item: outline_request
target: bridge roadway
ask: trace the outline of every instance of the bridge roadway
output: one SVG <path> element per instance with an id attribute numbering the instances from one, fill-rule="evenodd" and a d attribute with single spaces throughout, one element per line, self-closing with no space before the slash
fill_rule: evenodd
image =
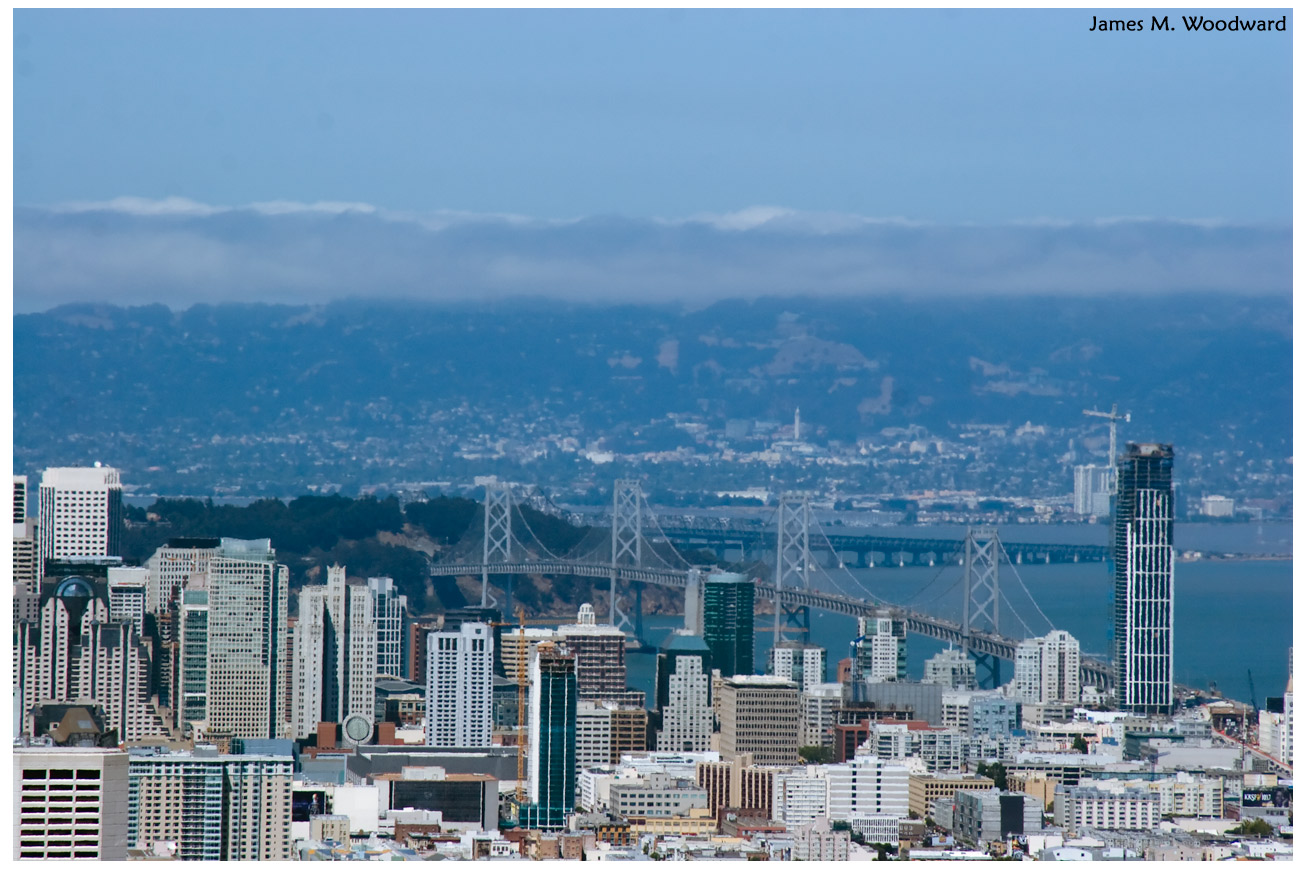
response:
<path id="1" fill-rule="evenodd" d="M 963 540 L 870 535 L 830 534 L 824 534 L 837 554 L 856 554 L 859 564 L 930 563 L 959 555 Z M 774 530 L 733 525 L 699 524 L 662 526 L 659 531 L 670 541 L 686 546 L 701 545 L 722 555 L 727 547 L 771 553 L 777 544 Z M 1022 543 L 1003 540 L 1003 546 L 1011 560 L 1018 564 L 1039 562 L 1050 563 L 1100 562 L 1108 559 L 1109 551 L 1106 546 L 1056 543 Z"/>
<path id="2" fill-rule="evenodd" d="M 952 621 L 890 605 L 885 605 L 835 594 L 785 587 L 780 594 L 781 603 L 790 606 L 806 606 L 850 616 L 892 615 L 903 620 L 908 631 L 952 644 L 961 645 L 961 625 Z M 430 570 L 431 576 L 479 576 L 488 570 L 489 574 L 562 575 L 601 578 L 610 578 L 613 568 L 607 565 L 556 560 L 542 560 L 485 564 L 475 563 L 443 565 L 435 563 Z M 617 570 L 617 580 L 683 588 L 687 581 L 687 571 L 620 566 Z M 1017 640 L 985 632 L 972 632 L 970 645 L 977 652 L 1014 662 Z M 1081 683 L 1109 690 L 1114 684 L 1114 672 L 1107 663 L 1081 657 Z M 755 580 L 758 598 L 774 600 L 775 588 L 769 583 Z"/>

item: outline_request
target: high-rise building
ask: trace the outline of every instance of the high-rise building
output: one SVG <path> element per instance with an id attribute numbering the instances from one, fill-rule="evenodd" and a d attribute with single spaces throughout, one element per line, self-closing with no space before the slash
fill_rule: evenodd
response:
<path id="1" fill-rule="evenodd" d="M 658 656 L 656 678 L 656 704 L 661 716 L 661 725 L 657 735 L 657 750 L 661 752 L 702 752 L 708 750 L 712 731 L 712 715 L 710 689 L 711 679 L 708 667 L 710 652 L 702 639 L 685 631 L 675 632 L 668 638 Z"/>
<path id="2" fill-rule="evenodd" d="M 1073 500 L 1075 513 L 1082 516 L 1090 516 L 1107 517 L 1110 512 L 1111 467 L 1106 466 L 1083 465 L 1074 467 L 1074 495 Z"/>
<path id="3" fill-rule="evenodd" d="M 1173 706 L 1173 638 L 1174 580 L 1173 531 L 1174 510 L 1172 484 L 1173 450 L 1170 444 L 1129 443 L 1118 462 L 1118 487 L 1113 524 L 1112 557 L 1114 576 L 1114 616 L 1113 649 L 1117 675 L 1117 704 L 1121 710 L 1147 715 L 1169 713 Z"/>
<path id="4" fill-rule="evenodd" d="M 1067 632 L 1054 630 L 1045 636 L 1023 640 L 1017 645 L 1014 675 L 1016 696 L 1023 702 L 1034 704 L 1078 704 L 1080 700 L 1080 649 L 1078 641 Z"/>
<path id="5" fill-rule="evenodd" d="M 464 622 L 457 628 L 432 632 L 428 639 L 426 745 L 442 747 L 485 747 L 490 745 L 493 725 L 493 682 L 494 636 L 491 626 L 480 622 Z"/>
<path id="6" fill-rule="evenodd" d="M 179 537 L 168 540 L 165 546 L 158 548 L 145 563 L 148 570 L 147 610 L 152 613 L 164 612 L 174 603 L 180 590 L 189 579 L 201 575 L 207 575 L 210 561 L 222 542 L 217 538 Z"/>
<path id="7" fill-rule="evenodd" d="M 128 753 L 118 748 L 68 747 L 23 741 L 13 747 L 14 859 L 75 859 L 126 860 L 127 854 L 128 820 L 127 804 L 128 782 Z"/>
<path id="8" fill-rule="evenodd" d="M 730 760 L 742 754 L 751 754 L 754 763 L 761 765 L 792 766 L 799 762 L 798 750 L 802 720 L 799 702 L 799 688 L 796 683 L 778 677 L 742 675 L 723 679 L 719 706 L 721 713 L 720 750 L 723 760 Z"/>
<path id="9" fill-rule="evenodd" d="M 804 746 L 822 745 L 833 747 L 833 731 L 837 716 L 836 711 L 842 706 L 843 692 L 843 685 L 839 683 L 822 683 L 810 687 L 802 692 L 800 698 L 803 728 L 801 741 Z"/>
<path id="10" fill-rule="evenodd" d="M 206 705 L 208 729 L 236 737 L 262 738 L 283 737 L 285 685 L 290 669 L 286 656 L 286 633 L 288 597 L 288 568 L 278 564 L 269 539 L 245 540 L 223 538 L 208 566 L 209 604 L 207 627 L 208 648 Z"/>
<path id="11" fill-rule="evenodd" d="M 81 556 L 119 556 L 123 526 L 122 488 L 118 469 L 98 465 L 87 468 L 48 468 L 43 473 L 39 491 L 38 550 L 38 576 L 44 576 L 44 561 L 50 559 L 64 559 Z"/>
<path id="12" fill-rule="evenodd" d="M 858 616 L 858 636 L 854 643 L 853 678 L 859 680 L 884 681 L 905 680 L 907 676 L 906 633 L 904 620 L 889 616 Z"/>
<path id="13" fill-rule="evenodd" d="M 615 626 L 596 624 L 595 611 L 590 603 L 580 605 L 576 624 L 559 626 L 558 637 L 575 656 L 577 682 L 579 697 L 588 700 L 620 699 L 627 697 L 625 650 L 626 637 L 623 631 Z"/>
<path id="14" fill-rule="evenodd" d="M 148 850 L 162 841 L 176 845 L 176 857 L 182 860 L 291 860 L 292 854 L 291 820 L 294 759 L 289 755 L 218 754 L 215 748 L 200 746 L 191 751 L 164 752 L 152 748 L 132 751 L 129 764 L 128 825 L 128 846 Z"/>
<path id="15" fill-rule="evenodd" d="M 319 722 L 345 723 L 350 718 L 363 717 L 369 734 L 375 717 L 376 656 L 377 632 L 372 610 L 373 598 L 367 587 L 346 584 L 346 569 L 338 564 L 328 567 L 326 586 L 304 587 L 299 594 L 299 608 L 293 643 L 294 737 L 303 738 L 315 733 Z"/>
<path id="16" fill-rule="evenodd" d="M 188 580 L 182 590 L 178 611 L 178 675 L 176 695 L 177 726 L 184 731 L 195 729 L 202 731 L 206 728 L 208 680 L 208 634 L 209 598 L 207 574 L 200 574 Z"/>
<path id="17" fill-rule="evenodd" d="M 398 589 L 391 577 L 372 577 L 367 579 L 367 587 L 373 598 L 373 612 L 376 623 L 377 641 L 376 663 L 378 676 L 387 676 L 393 678 L 408 678 L 405 626 L 408 612 L 407 597 L 398 593 Z"/>
<path id="18" fill-rule="evenodd" d="M 107 727 L 116 729 L 124 741 L 165 734 L 163 724 L 150 702 L 150 659 L 131 620 L 111 618 L 106 566 L 84 565 L 50 561 L 51 575 L 42 583 L 39 620 L 19 622 L 15 652 L 16 693 L 24 718 L 36 705 L 51 702 L 92 701 L 104 709 Z"/>
<path id="19" fill-rule="evenodd" d="M 872 755 L 859 755 L 847 762 L 828 766 L 826 772 L 828 787 L 828 813 L 831 820 L 846 821 L 855 816 L 890 816 L 905 818 L 909 813 L 909 770 L 890 759 L 885 759 Z"/>
<path id="20" fill-rule="evenodd" d="M 35 522 L 27 517 L 27 477 L 23 475 L 13 475 L 13 580 L 15 596 L 15 623 L 21 618 L 35 618 L 35 610 L 39 596 L 37 561 L 37 535 Z"/>
<path id="21" fill-rule="evenodd" d="M 926 660 L 922 682 L 941 685 L 948 688 L 969 690 L 977 687 L 975 660 L 969 658 L 963 650 L 950 648 L 941 651 L 931 658 Z"/>
<path id="22" fill-rule="evenodd" d="M 710 667 L 720 671 L 723 676 L 746 675 L 754 672 L 754 583 L 744 575 L 720 573 L 710 575 L 704 586 L 704 639 L 711 653 Z"/>
<path id="23" fill-rule="evenodd" d="M 407 645 L 408 679 L 420 685 L 425 685 L 427 677 L 426 671 L 427 661 L 427 641 L 431 632 L 438 630 L 442 627 L 439 621 L 423 620 L 409 623 L 406 631 L 408 640 Z"/>
<path id="24" fill-rule="evenodd" d="M 107 573 L 107 584 L 111 619 L 126 619 L 132 622 L 138 636 L 143 636 L 146 607 L 147 569 L 138 567 L 109 567 Z"/>
<path id="25" fill-rule="evenodd" d="M 824 682 L 826 667 L 826 651 L 823 647 L 798 641 L 783 641 L 770 649 L 768 657 L 768 673 L 798 683 L 801 692 Z"/>
<path id="26" fill-rule="evenodd" d="M 576 783 L 576 722 L 578 697 L 574 656 L 561 646 L 542 642 L 533 652 L 530 665 L 528 778 L 527 789 L 530 804 L 522 809 L 523 827 L 549 830 L 565 827 L 566 816 L 574 810 Z"/>
<path id="27" fill-rule="evenodd" d="M 1293 729 L 1294 723 L 1293 694 L 1292 652 L 1290 648 L 1289 655 L 1289 676 L 1284 696 L 1284 726 L 1280 733 L 1280 741 L 1278 757 L 1282 763 L 1290 767 L 1293 763 Z"/>

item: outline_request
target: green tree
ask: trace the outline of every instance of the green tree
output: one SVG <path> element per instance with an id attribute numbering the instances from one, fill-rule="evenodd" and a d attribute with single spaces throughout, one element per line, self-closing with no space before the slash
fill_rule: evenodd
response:
<path id="1" fill-rule="evenodd" d="M 833 748 L 820 745 L 808 745 L 799 748 L 799 755 L 806 763 L 813 764 L 827 764 L 833 762 L 834 756 Z"/>
<path id="2" fill-rule="evenodd" d="M 1081 735 L 1075 737 L 1072 746 L 1073 751 L 1083 754 L 1087 754 L 1089 750 L 1087 742 L 1083 736 Z"/>
<path id="3" fill-rule="evenodd" d="M 1269 822 L 1262 818 L 1244 819 L 1232 832 L 1244 836 L 1267 837 L 1274 835 L 1274 828 Z"/>
<path id="4" fill-rule="evenodd" d="M 977 767 L 977 773 L 982 776 L 986 776 L 993 780 L 996 787 L 1002 790 L 1007 790 L 1007 773 L 1004 766 L 999 762 L 988 764 L 981 762 Z"/>

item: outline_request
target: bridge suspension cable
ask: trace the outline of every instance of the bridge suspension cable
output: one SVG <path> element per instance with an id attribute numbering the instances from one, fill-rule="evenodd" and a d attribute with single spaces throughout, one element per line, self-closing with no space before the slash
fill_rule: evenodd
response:
<path id="1" fill-rule="evenodd" d="M 1007 563 L 1015 577 L 1018 584 L 1033 605 L 1036 610 L 1049 627 L 1049 630 L 1055 630 L 1055 626 L 1044 612 L 1023 581 L 1015 565 L 999 541 L 999 546 L 1002 547 L 1002 554 L 1006 559 Z M 1014 612 L 1015 608 L 1008 602 Z"/>

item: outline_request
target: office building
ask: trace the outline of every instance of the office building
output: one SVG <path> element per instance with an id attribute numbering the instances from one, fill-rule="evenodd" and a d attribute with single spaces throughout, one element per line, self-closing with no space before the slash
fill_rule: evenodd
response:
<path id="1" fill-rule="evenodd" d="M 1161 823 L 1161 799 L 1159 793 L 1150 791 L 1145 786 L 1110 791 L 1086 785 L 1070 786 L 1058 785 L 1053 802 L 1054 824 L 1073 836 L 1085 828 L 1109 831 L 1124 830 L 1155 830 Z"/>
<path id="2" fill-rule="evenodd" d="M 1118 465 L 1118 487 L 1111 545 L 1114 576 L 1113 650 L 1117 675 L 1117 705 L 1121 710 L 1142 714 L 1167 714 L 1173 709 L 1173 615 L 1174 611 L 1173 498 L 1172 483 L 1173 449 L 1170 444 L 1128 443 Z"/>
<path id="3" fill-rule="evenodd" d="M 42 582 L 38 620 L 18 623 L 15 656 L 16 697 L 20 699 L 24 718 L 39 703 L 81 701 L 94 702 L 103 708 L 108 728 L 116 729 L 124 741 L 165 734 L 162 722 L 150 701 L 150 657 L 131 621 L 111 618 L 105 566 L 49 562 L 51 576 Z M 59 576 L 72 570 L 80 573 Z"/>
<path id="4" fill-rule="evenodd" d="M 751 755 L 755 764 L 762 765 L 791 766 L 799 763 L 798 751 L 801 722 L 798 685 L 792 681 L 770 676 L 739 675 L 722 680 L 720 702 L 721 719 L 720 750 L 723 760 L 729 761 L 743 754 Z"/>
<path id="5" fill-rule="evenodd" d="M 930 817 L 935 802 L 941 799 L 950 799 L 960 791 L 989 791 L 995 787 L 992 778 L 976 774 L 956 773 L 928 773 L 926 774 L 910 774 L 908 781 L 908 810 L 919 818 Z"/>
<path id="6" fill-rule="evenodd" d="M 502 633 L 498 639 L 500 653 L 499 659 L 503 666 L 506 678 L 515 684 L 519 679 L 519 673 L 529 671 L 529 663 L 536 647 L 543 642 L 556 643 L 560 637 L 555 629 L 531 627 L 517 627 Z"/>
<path id="7" fill-rule="evenodd" d="M 209 599 L 207 574 L 201 574 L 189 579 L 181 590 L 178 611 L 178 674 L 176 696 L 177 726 L 184 732 L 203 731 L 207 723 L 208 663 L 208 631 Z"/>
<path id="8" fill-rule="evenodd" d="M 1110 513 L 1111 479 L 1111 468 L 1106 466 L 1082 465 L 1074 467 L 1073 505 L 1075 513 L 1081 516 L 1107 517 Z"/>
<path id="9" fill-rule="evenodd" d="M 458 628 L 432 632 L 428 639 L 426 745 L 444 747 L 484 747 L 490 745 L 493 726 L 494 635 L 490 626 L 482 622 L 463 622 Z"/>
<path id="10" fill-rule="evenodd" d="M 841 706 L 843 697 L 843 686 L 839 683 L 822 683 L 810 687 L 801 693 L 800 702 L 802 717 L 802 745 L 832 747 L 834 738 L 833 731 L 836 720 L 836 711 Z"/>
<path id="11" fill-rule="evenodd" d="M 704 639 L 711 653 L 711 668 L 720 671 L 723 676 L 747 675 L 754 673 L 754 583 L 745 576 L 738 574 L 719 573 L 710 575 L 704 586 L 704 606 L 703 611 Z"/>
<path id="12" fill-rule="evenodd" d="M 829 820 L 825 818 L 812 820 L 796 828 L 790 826 L 794 839 L 792 861 L 823 861 L 832 862 L 849 860 L 851 832 L 847 830 L 834 831 Z"/>
<path id="13" fill-rule="evenodd" d="M 657 749 L 662 752 L 679 751 L 708 751 L 712 732 L 712 701 L 710 691 L 711 679 L 707 669 L 711 653 L 702 639 L 686 632 L 674 632 L 667 640 L 658 656 L 656 678 L 656 704 L 661 716 L 661 724 L 657 736 Z"/>
<path id="14" fill-rule="evenodd" d="M 443 825 L 452 825 L 459 829 L 473 828 L 486 831 L 498 829 L 500 782 L 494 775 L 482 773 L 457 773 L 440 766 L 404 766 L 399 773 L 381 773 L 373 777 L 381 787 L 382 807 L 393 811 L 407 808 L 440 812 Z"/>
<path id="15" fill-rule="evenodd" d="M 180 537 L 171 539 L 163 546 L 158 548 L 145 563 L 148 573 L 147 610 L 152 613 L 166 612 L 177 599 L 180 590 L 191 578 L 207 575 L 210 561 L 216 553 L 222 541 L 217 538 L 193 537 Z"/>
<path id="16" fill-rule="evenodd" d="M 131 622 L 138 636 L 144 636 L 144 619 L 146 611 L 147 569 L 138 567 L 109 567 L 107 573 L 107 583 L 109 602 L 110 618 L 115 620 L 123 619 Z"/>
<path id="17" fill-rule="evenodd" d="M 52 746 L 45 741 L 20 741 L 13 747 L 13 859 L 76 859 L 125 860 L 127 856 L 128 821 L 128 753 L 116 748 Z"/>
<path id="18" fill-rule="evenodd" d="M 627 697 L 625 650 L 626 637 L 622 630 L 612 625 L 597 625 L 593 605 L 586 603 L 580 606 L 576 623 L 559 627 L 558 638 L 574 656 L 579 697 L 588 700 L 623 699 Z"/>
<path id="19" fill-rule="evenodd" d="M 190 751 L 165 751 L 152 748 L 131 750 L 129 766 L 129 790 L 127 802 L 129 847 L 150 851 L 159 843 L 174 843 L 178 860 L 288 860 L 292 857 L 291 812 L 294 765 L 291 755 L 219 754 L 213 747 L 201 745 Z"/>
<path id="20" fill-rule="evenodd" d="M 858 637 L 854 640 L 853 669 L 853 678 L 857 680 L 884 681 L 903 680 L 907 678 L 906 634 L 905 621 L 887 616 L 860 616 L 858 620 Z"/>
<path id="21" fill-rule="evenodd" d="M 771 817 L 791 830 L 828 815 L 827 798 L 827 786 L 824 767 L 814 765 L 775 775 L 775 781 Z"/>
<path id="22" fill-rule="evenodd" d="M 35 522 L 27 517 L 27 477 L 23 475 L 13 475 L 13 550 L 12 557 L 15 600 L 15 621 L 24 618 L 34 618 L 39 597 L 37 559 L 37 531 Z"/>
<path id="23" fill-rule="evenodd" d="M 376 675 L 407 679 L 411 675 L 407 668 L 406 645 L 407 636 L 405 629 L 408 613 L 407 597 L 398 593 L 398 588 L 391 577 L 372 577 L 367 579 L 367 587 L 373 599 L 372 609 L 376 625 L 377 644 L 376 657 Z"/>
<path id="24" fill-rule="evenodd" d="M 795 641 L 783 641 L 770 649 L 768 657 L 768 674 L 781 677 L 798 684 L 802 692 L 825 681 L 826 661 L 826 650 L 821 646 Z"/>
<path id="25" fill-rule="evenodd" d="M 755 766 L 752 756 L 747 753 L 741 753 L 729 760 L 711 761 L 697 761 L 694 768 L 696 781 L 707 793 L 709 810 L 715 815 L 723 809 L 772 811 L 776 797 L 777 777 L 783 772 L 780 768 Z"/>
<path id="26" fill-rule="evenodd" d="M 977 686 L 975 661 L 969 658 L 963 650 L 950 648 L 941 651 L 925 662 L 924 674 L 922 682 L 939 685 L 951 689 L 974 690 Z"/>
<path id="27" fill-rule="evenodd" d="M 327 585 L 302 588 L 299 597 L 299 609 L 293 637 L 294 737 L 303 738 L 315 733 L 319 722 L 345 723 L 350 717 L 362 717 L 370 727 L 375 717 L 376 653 L 377 638 L 376 625 L 372 612 L 373 597 L 366 587 L 346 584 L 346 569 L 338 564 L 327 568 Z"/>
<path id="28" fill-rule="evenodd" d="M 98 465 L 87 468 L 48 468 L 43 472 L 39 492 L 38 545 L 38 577 L 44 577 L 45 560 L 85 556 L 120 556 L 123 522 L 122 489 L 118 470 Z"/>
<path id="29" fill-rule="evenodd" d="M 1035 796 L 1022 793 L 1002 792 L 995 788 L 990 790 L 956 791 L 953 801 L 952 833 L 964 842 L 975 845 L 993 842 L 1016 836 L 1023 836 L 1043 830 L 1043 806 Z"/>
<path id="30" fill-rule="evenodd" d="M 624 817 L 678 817 L 689 816 L 691 810 L 705 810 L 708 806 L 707 791 L 692 780 L 673 776 L 669 774 L 652 772 L 634 781 L 614 781 L 609 788 L 609 806 L 612 812 Z"/>
<path id="31" fill-rule="evenodd" d="M 208 729 L 235 737 L 264 738 L 284 736 L 286 684 L 290 669 L 286 656 L 288 568 L 278 564 L 269 539 L 243 540 L 223 537 L 209 564 L 207 638 L 208 643 L 206 712 Z"/>
<path id="32" fill-rule="evenodd" d="M 905 819 L 909 812 L 909 774 L 906 767 L 872 755 L 859 755 L 845 763 L 830 765 L 826 768 L 829 818 L 833 821 L 849 821 L 855 816 L 888 816 Z"/>
<path id="33" fill-rule="evenodd" d="M 522 810 L 523 827 L 556 830 L 565 826 L 566 816 L 574 810 L 576 777 L 576 737 L 575 730 L 578 698 L 575 657 L 563 647 L 543 642 L 534 651 L 530 664 L 528 780 L 527 789 L 530 804 Z"/>
<path id="34" fill-rule="evenodd" d="M 1014 686 L 1017 697 L 1024 703 L 1037 704 L 1078 704 L 1080 700 L 1080 650 L 1078 641 L 1067 632 L 1054 630 L 1045 636 L 1023 640 L 1017 646 L 1014 673 Z"/>

